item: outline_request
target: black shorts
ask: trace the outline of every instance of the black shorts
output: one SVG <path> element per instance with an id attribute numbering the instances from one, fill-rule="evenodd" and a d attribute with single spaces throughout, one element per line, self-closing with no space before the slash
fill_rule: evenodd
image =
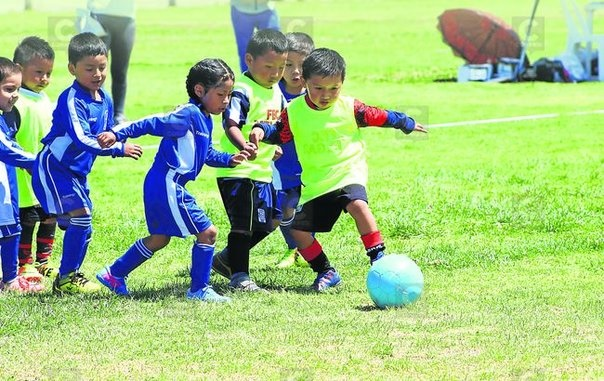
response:
<path id="1" fill-rule="evenodd" d="M 357 184 L 352 184 L 336 190 L 311 200 L 307 202 L 298 209 L 292 225 L 293 229 L 310 232 L 330 232 L 340 215 L 342 211 L 346 212 L 346 206 L 351 202 L 357 200 L 362 200 L 368 202 L 366 190 L 364 186 Z"/>
<path id="2" fill-rule="evenodd" d="M 276 196 L 274 188 L 271 183 L 260 182 L 245 178 L 218 178 L 217 181 L 222 200 L 231 226 L 231 230 L 252 231 L 273 231 L 273 218 L 279 219 L 281 213 L 276 207 Z"/>
<path id="3" fill-rule="evenodd" d="M 19 214 L 21 223 L 25 225 L 32 226 L 38 222 L 42 222 L 54 216 L 52 216 L 45 212 L 43 208 L 38 205 L 32 206 L 19 209 Z"/>

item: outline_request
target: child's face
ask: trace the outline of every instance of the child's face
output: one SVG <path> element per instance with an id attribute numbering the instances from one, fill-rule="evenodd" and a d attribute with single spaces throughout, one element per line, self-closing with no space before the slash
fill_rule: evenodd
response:
<path id="1" fill-rule="evenodd" d="M 287 85 L 292 88 L 299 88 L 300 90 L 303 88 L 302 69 L 302 64 L 307 55 L 297 52 L 289 52 L 287 56 L 283 77 Z"/>
<path id="2" fill-rule="evenodd" d="M 246 54 L 246 64 L 247 62 L 249 72 L 257 83 L 264 87 L 269 88 L 279 81 L 282 77 L 285 66 L 285 62 L 287 57 L 287 53 L 278 53 L 272 50 L 255 58 L 250 54 Z"/>
<path id="3" fill-rule="evenodd" d="M 224 81 L 220 86 L 212 88 L 205 92 L 201 98 L 201 102 L 203 106 L 204 110 L 211 114 L 215 115 L 220 114 L 224 112 L 229 103 L 234 83 L 231 79 L 227 79 L 229 80 Z"/>
<path id="4" fill-rule="evenodd" d="M 22 77 L 21 73 L 16 73 L 8 76 L 0 83 L 0 108 L 3 112 L 7 112 L 11 111 L 14 105 L 18 98 L 18 91 L 21 86 L 21 81 Z"/>
<path id="5" fill-rule="evenodd" d="M 30 90 L 38 93 L 44 90 L 50 82 L 50 78 L 53 69 L 54 61 L 52 60 L 37 57 L 30 60 L 22 69 L 22 85 Z"/>
<path id="6" fill-rule="evenodd" d="M 83 58 L 75 64 L 69 64 L 69 70 L 72 75 L 74 75 L 79 84 L 94 93 L 96 93 L 102 87 L 107 75 L 107 56 L 103 55 L 98 55 L 96 56 L 87 56 Z"/>
<path id="7" fill-rule="evenodd" d="M 332 106 L 338 98 L 340 93 L 343 82 L 341 76 L 342 75 L 323 77 L 316 75 L 312 75 L 306 82 L 307 94 L 312 102 L 318 109 L 323 110 Z"/>

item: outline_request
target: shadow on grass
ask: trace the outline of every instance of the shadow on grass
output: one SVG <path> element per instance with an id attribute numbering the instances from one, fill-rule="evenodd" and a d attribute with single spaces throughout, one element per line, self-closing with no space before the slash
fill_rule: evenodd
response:
<path id="1" fill-rule="evenodd" d="M 311 269 L 295 267 L 284 269 L 280 269 L 270 266 L 251 269 L 251 276 L 258 286 L 270 292 L 292 292 L 302 294 L 316 294 L 311 285 L 313 279 L 308 279 L 308 274 L 312 272 Z M 237 293 L 228 287 L 228 279 L 212 271 L 211 276 L 211 283 L 215 290 L 220 293 L 228 292 Z M 177 272 L 175 276 L 188 279 L 190 270 L 187 267 Z"/>
<path id="2" fill-rule="evenodd" d="M 455 77 L 443 77 L 441 78 L 437 78 L 433 79 L 433 82 L 437 83 L 446 82 L 457 82 L 457 78 Z"/>
<path id="3" fill-rule="evenodd" d="M 364 312 L 381 311 L 382 309 L 373 304 L 363 304 L 365 305 L 361 305 L 354 308 L 359 311 Z"/>
<path id="4" fill-rule="evenodd" d="M 183 268 L 168 276 L 168 279 L 163 279 L 160 284 L 159 279 L 149 279 L 148 283 L 138 283 L 134 288 L 130 288 L 130 296 L 119 296 L 112 293 L 103 285 L 100 292 L 88 294 L 56 294 L 52 292 L 52 286 L 47 286 L 47 290 L 38 294 L 30 294 L 25 296 L 37 299 L 40 304 L 51 304 L 59 300 L 79 300 L 99 301 L 117 299 L 128 299 L 136 301 L 157 301 L 165 299 L 184 298 L 190 284 L 189 268 Z M 279 269 L 269 266 L 253 269 L 252 276 L 257 285 L 271 293 L 293 293 L 303 295 L 318 295 L 311 285 L 315 275 L 310 269 L 293 267 L 285 269 Z M 222 295 L 230 295 L 244 293 L 230 288 L 228 284 L 228 279 L 212 272 L 211 283 L 216 292 Z M 326 294 L 340 293 L 343 286 L 339 286 L 322 292 Z"/>

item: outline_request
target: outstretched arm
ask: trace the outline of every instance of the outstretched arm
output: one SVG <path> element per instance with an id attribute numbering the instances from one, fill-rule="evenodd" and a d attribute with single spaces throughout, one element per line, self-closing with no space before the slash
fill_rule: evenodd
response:
<path id="1" fill-rule="evenodd" d="M 373 126 L 378 127 L 390 127 L 401 130 L 406 134 L 416 131 L 424 133 L 427 133 L 427 129 L 422 125 L 404 113 L 396 111 L 387 110 L 376 107 L 369 106 L 358 100 L 355 100 L 354 107 L 356 121 L 359 127 Z"/>
<path id="2" fill-rule="evenodd" d="M 114 134 L 117 141 L 122 141 L 128 138 L 136 138 L 145 135 L 179 138 L 186 134 L 190 125 L 189 121 L 191 118 L 191 108 L 197 107 L 192 104 L 185 104 L 178 107 L 173 111 L 168 113 L 151 115 L 151 116 L 131 122 L 120 124 L 109 130 Z"/>
<path id="3" fill-rule="evenodd" d="M 21 148 L 17 143 L 11 140 L 6 136 L 4 132 L 0 132 L 0 161 L 12 166 L 23 168 L 31 171 L 36 156 L 23 150 Z"/>
<path id="4" fill-rule="evenodd" d="M 118 125 L 108 131 L 102 133 L 97 136 L 97 141 L 100 146 L 105 148 L 113 146 L 117 142 L 126 140 L 128 138 L 134 138 L 149 134 L 149 135 L 167 137 L 182 137 L 187 133 L 189 124 L 187 121 L 191 117 L 189 107 L 196 107 L 188 104 L 177 107 L 175 111 L 164 114 L 159 114 L 135 121 Z M 124 156 L 138 159 L 142 154 L 142 148 L 137 144 L 124 143 Z"/>

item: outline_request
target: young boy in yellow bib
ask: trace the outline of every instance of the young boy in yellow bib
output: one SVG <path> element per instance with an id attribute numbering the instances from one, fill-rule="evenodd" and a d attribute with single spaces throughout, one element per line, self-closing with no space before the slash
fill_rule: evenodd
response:
<path id="1" fill-rule="evenodd" d="M 342 211 L 349 213 L 354 219 L 371 264 L 385 255 L 385 246 L 375 219 L 368 205 L 366 189 L 368 170 L 365 153 L 366 148 L 359 128 L 370 126 L 396 128 L 407 134 L 415 131 L 423 133 L 428 132 L 422 125 L 403 113 L 369 106 L 354 98 L 340 95 L 345 75 L 345 61 L 335 50 L 321 48 L 313 51 L 304 61 L 302 73 L 307 91 L 305 96 L 294 99 L 282 113 L 280 119 L 274 124 L 262 122 L 254 125 L 249 140 L 255 144 L 265 143 L 281 144 L 294 140 L 299 161 L 302 167 L 302 188 L 299 209 L 294 219 L 291 232 L 297 243 L 299 252 L 317 274 L 312 288 L 320 292 L 340 284 L 340 275 L 330 263 L 320 244 L 310 232 L 330 232 Z"/>
<path id="2" fill-rule="evenodd" d="M 16 135 L 15 139 L 22 149 L 35 155 L 41 150 L 43 146 L 40 141 L 50 130 L 54 105 L 44 91 L 50 83 L 54 63 L 55 53 L 47 41 L 35 36 L 30 36 L 23 39 L 15 49 L 13 61 L 20 66 L 22 73 L 22 84 L 19 90 L 19 98 L 11 112 L 5 114 L 5 119 L 10 120 L 9 125 L 14 126 Z M 52 253 L 56 228 L 56 219 L 45 212 L 34 194 L 31 174 L 23 169 L 18 169 L 16 173 L 18 182 L 19 200 L 19 212 L 22 229 L 19 245 L 19 268 L 18 273 L 30 282 L 41 282 L 44 276 L 54 278 L 58 272 L 56 268 L 51 266 L 49 262 Z M 34 233 L 37 224 L 38 226 L 35 235 L 35 252 L 33 248 Z"/>
<path id="3" fill-rule="evenodd" d="M 246 140 L 254 123 L 261 122 L 273 123 L 277 120 L 286 103 L 278 85 L 284 71 L 287 54 L 288 44 L 285 36 L 277 30 L 265 29 L 255 32 L 248 45 L 245 58 L 248 68 L 237 80 L 234 86 L 230 103 L 223 115 L 223 125 L 225 133 L 220 140 L 220 147 L 222 151 L 234 153 L 244 150 L 257 149 L 256 156 L 234 168 L 217 168 L 217 181 L 223 203 L 231 225 L 226 248 L 214 256 L 212 268 L 218 273 L 230 279 L 229 286 L 238 291 L 263 291 L 249 276 L 249 261 L 250 249 L 267 236 L 277 225 L 281 217 L 280 212 L 276 207 L 276 197 L 272 182 L 273 173 L 271 164 L 275 156 L 275 147 L 264 143 L 252 144 Z"/>

